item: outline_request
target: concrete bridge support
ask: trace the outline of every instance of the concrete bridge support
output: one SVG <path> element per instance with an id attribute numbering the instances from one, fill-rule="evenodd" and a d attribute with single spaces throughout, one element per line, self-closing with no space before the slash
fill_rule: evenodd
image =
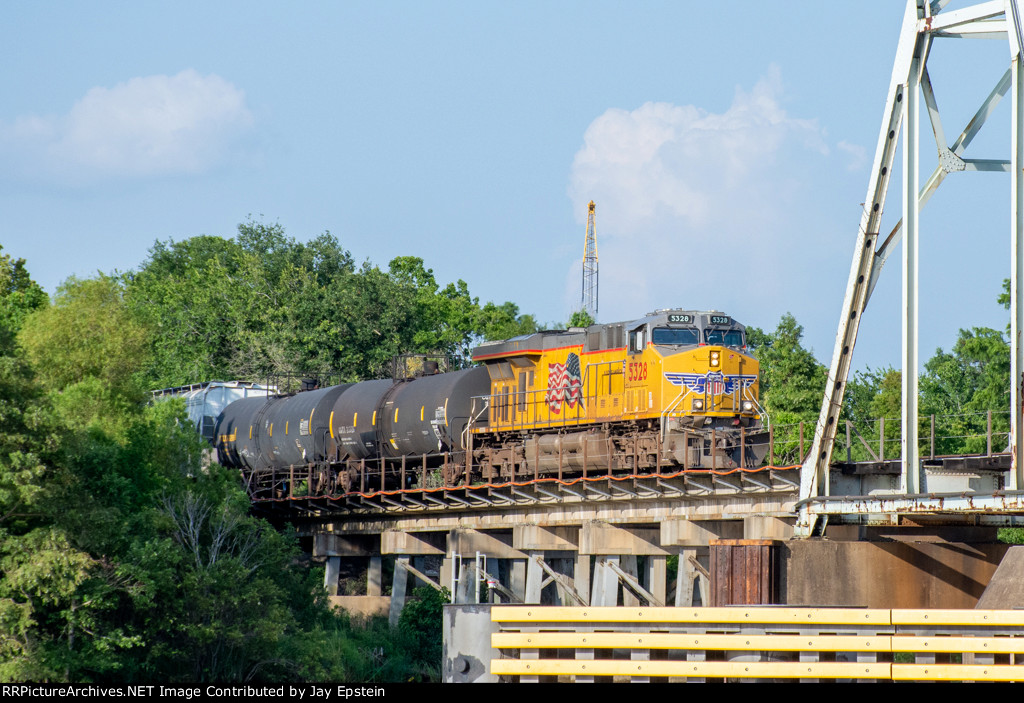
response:
<path id="1" fill-rule="evenodd" d="M 993 528 L 921 526 L 868 527 L 852 525 L 831 525 L 823 540 L 793 541 L 793 521 L 767 515 L 730 519 L 696 520 L 674 517 L 647 524 L 589 521 L 576 525 L 515 525 L 492 529 L 459 528 L 418 532 L 391 530 L 374 535 L 343 535 L 327 531 L 314 536 L 315 558 L 325 561 L 325 588 L 337 592 L 340 577 L 352 594 L 354 584 L 365 578 L 365 595 L 332 596 L 332 602 L 357 614 L 387 613 L 396 624 L 412 587 L 424 584 L 452 589 L 458 603 L 535 603 L 549 605 L 674 605 L 681 606 L 708 605 L 728 586 L 710 571 L 710 553 L 724 540 L 733 540 L 727 547 L 743 546 L 743 541 L 772 539 L 779 584 L 771 602 L 814 605 L 872 605 L 895 603 L 901 607 L 970 607 L 982 591 L 1002 552 Z M 385 579 L 390 580 L 392 596 L 381 596 Z M 669 562 L 677 562 L 674 583 L 670 577 Z"/>
<path id="2" fill-rule="evenodd" d="M 326 558 L 324 581 L 324 587 L 329 596 L 338 596 L 338 584 L 340 572 L 340 557 L 334 556 Z"/>
<path id="3" fill-rule="evenodd" d="M 383 573 L 383 561 L 381 551 L 381 537 L 377 535 L 344 535 L 329 531 L 314 535 L 313 556 L 325 560 L 324 587 L 333 604 L 344 609 L 355 615 L 368 616 L 386 613 L 389 606 L 389 599 L 382 595 Z M 365 595 L 352 595 L 350 590 L 344 593 L 340 592 L 340 584 L 343 579 L 350 585 L 356 578 L 365 578 Z"/>
<path id="4" fill-rule="evenodd" d="M 682 519 L 672 519 L 661 522 L 659 541 L 666 548 L 672 548 L 679 557 L 673 603 L 678 607 L 688 607 L 696 605 L 707 605 L 710 601 L 710 541 L 725 538 L 742 538 L 746 531 L 746 522 L 739 520 L 719 520 L 697 521 Z"/>

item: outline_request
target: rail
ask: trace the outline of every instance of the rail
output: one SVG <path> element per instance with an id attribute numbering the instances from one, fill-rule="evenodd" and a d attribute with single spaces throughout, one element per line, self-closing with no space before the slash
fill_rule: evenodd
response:
<path id="1" fill-rule="evenodd" d="M 912 610 L 774 607 L 672 608 L 492 606 L 492 624 L 490 673 L 508 681 L 531 682 L 559 680 L 582 682 L 609 680 L 637 682 L 687 680 L 747 681 L 751 680 L 984 681 L 1023 681 L 1024 669 L 1024 612 L 1004 610 Z"/>
<path id="2" fill-rule="evenodd" d="M 383 499 L 407 498 L 415 502 L 410 505 L 398 505 L 394 507 L 430 507 L 414 501 L 432 495 L 447 496 L 454 493 L 478 498 L 485 502 L 494 490 L 549 486 L 561 488 L 590 487 L 596 491 L 600 485 L 610 486 L 620 484 L 627 486 L 642 481 L 659 483 L 678 479 L 694 481 L 709 478 L 718 483 L 729 477 L 750 477 L 754 488 L 764 491 L 772 490 L 772 483 L 753 479 L 760 474 L 780 480 L 788 490 L 795 490 L 799 465 L 760 467 L 756 468 L 702 469 L 693 468 L 659 473 L 628 473 L 611 475 L 581 476 L 563 479 L 548 477 L 510 481 L 484 481 L 472 484 L 463 483 L 461 477 L 454 477 L 460 483 L 442 481 L 450 466 L 455 471 L 464 467 L 464 462 L 458 462 L 446 455 L 444 465 L 438 469 L 428 469 L 425 462 L 409 462 L 407 474 L 405 458 L 390 469 L 386 461 L 382 472 L 380 460 L 362 461 L 357 481 L 350 491 L 342 488 L 336 476 L 315 465 L 300 466 L 246 472 L 246 488 L 253 503 L 267 503 L 304 500 Z M 416 487 L 385 489 L 385 476 L 400 472 L 402 486 L 415 475 L 422 485 Z M 703 496 L 713 490 L 703 482 L 699 487 Z M 637 493 L 623 489 L 626 495 L 636 497 Z M 681 495 L 680 491 L 671 489 L 667 493 Z M 648 492 L 651 497 L 660 497 L 661 493 Z M 381 488 L 373 488 L 374 482 Z"/>

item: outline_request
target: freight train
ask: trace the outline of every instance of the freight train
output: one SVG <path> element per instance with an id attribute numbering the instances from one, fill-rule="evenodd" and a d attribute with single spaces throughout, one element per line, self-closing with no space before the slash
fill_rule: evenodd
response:
<path id="1" fill-rule="evenodd" d="M 758 401 L 758 362 L 747 350 L 745 327 L 720 311 L 659 310 L 633 321 L 536 333 L 481 345 L 472 351 L 473 368 L 438 374 L 429 364 L 413 377 L 351 383 L 271 398 L 248 398 L 229 404 L 216 420 L 215 443 L 220 463 L 250 474 L 296 467 L 318 467 L 321 485 L 338 494 L 364 488 L 368 468 L 379 488 L 420 487 L 429 475 L 449 486 L 480 481 L 515 480 L 622 472 L 642 473 L 672 469 L 723 469 L 758 466 L 764 454 L 762 411 Z"/>

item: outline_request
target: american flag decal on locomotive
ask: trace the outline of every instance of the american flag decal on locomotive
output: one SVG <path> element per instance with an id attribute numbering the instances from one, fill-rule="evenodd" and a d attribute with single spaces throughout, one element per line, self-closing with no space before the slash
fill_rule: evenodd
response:
<path id="1" fill-rule="evenodd" d="M 738 389 L 748 389 L 757 379 L 757 375 L 740 375 L 728 376 L 716 371 L 704 374 L 692 373 L 665 373 L 665 378 L 673 385 L 685 387 L 694 393 L 701 394 L 709 393 L 713 395 L 732 394 Z"/>
<path id="2" fill-rule="evenodd" d="M 551 412 L 556 414 L 560 413 L 563 401 L 571 408 L 575 408 L 578 402 L 580 408 L 584 407 L 581 388 L 582 384 L 580 362 L 579 357 L 574 353 L 570 353 L 565 364 L 555 363 L 549 363 L 548 389 L 545 398 Z"/>

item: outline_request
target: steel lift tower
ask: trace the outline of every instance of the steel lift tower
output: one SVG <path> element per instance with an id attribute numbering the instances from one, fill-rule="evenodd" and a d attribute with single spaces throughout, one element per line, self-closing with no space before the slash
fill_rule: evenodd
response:
<path id="1" fill-rule="evenodd" d="M 905 12 L 867 192 L 859 226 L 829 374 L 811 451 L 802 467 L 797 534 L 806 536 L 820 532 L 829 515 L 926 512 L 1021 512 L 1024 507 L 1024 447 L 1022 420 L 1024 385 L 1024 359 L 1021 336 L 1024 329 L 1024 200 L 1024 70 L 1021 53 L 1023 42 L 1020 0 L 994 0 L 944 12 L 949 0 L 908 0 Z M 1011 408 L 1010 439 L 1012 467 L 1004 489 L 986 494 L 938 495 L 929 491 L 918 448 L 918 298 L 919 212 L 948 174 L 975 171 L 1009 171 L 1011 318 Z M 829 494 L 829 467 L 853 350 L 861 319 L 884 264 L 902 240 L 903 263 L 902 331 L 902 458 L 899 491 L 853 497 Z M 928 60 L 933 40 L 994 39 L 1008 42 L 1008 65 L 1005 72 L 962 131 L 950 142 L 946 137 L 928 71 Z M 1011 95 L 1010 159 L 968 158 L 965 151 L 1008 90 Z M 902 133 L 902 220 L 885 235 L 879 230 L 898 140 Z M 938 152 L 938 166 L 922 185 L 918 177 L 919 106 L 922 97 Z"/>
<path id="2" fill-rule="evenodd" d="M 596 243 L 595 218 L 595 203 L 591 200 L 588 205 L 588 212 L 583 263 L 582 295 L 581 304 L 581 310 L 589 315 L 593 320 L 597 321 L 598 305 L 598 259 Z"/>

